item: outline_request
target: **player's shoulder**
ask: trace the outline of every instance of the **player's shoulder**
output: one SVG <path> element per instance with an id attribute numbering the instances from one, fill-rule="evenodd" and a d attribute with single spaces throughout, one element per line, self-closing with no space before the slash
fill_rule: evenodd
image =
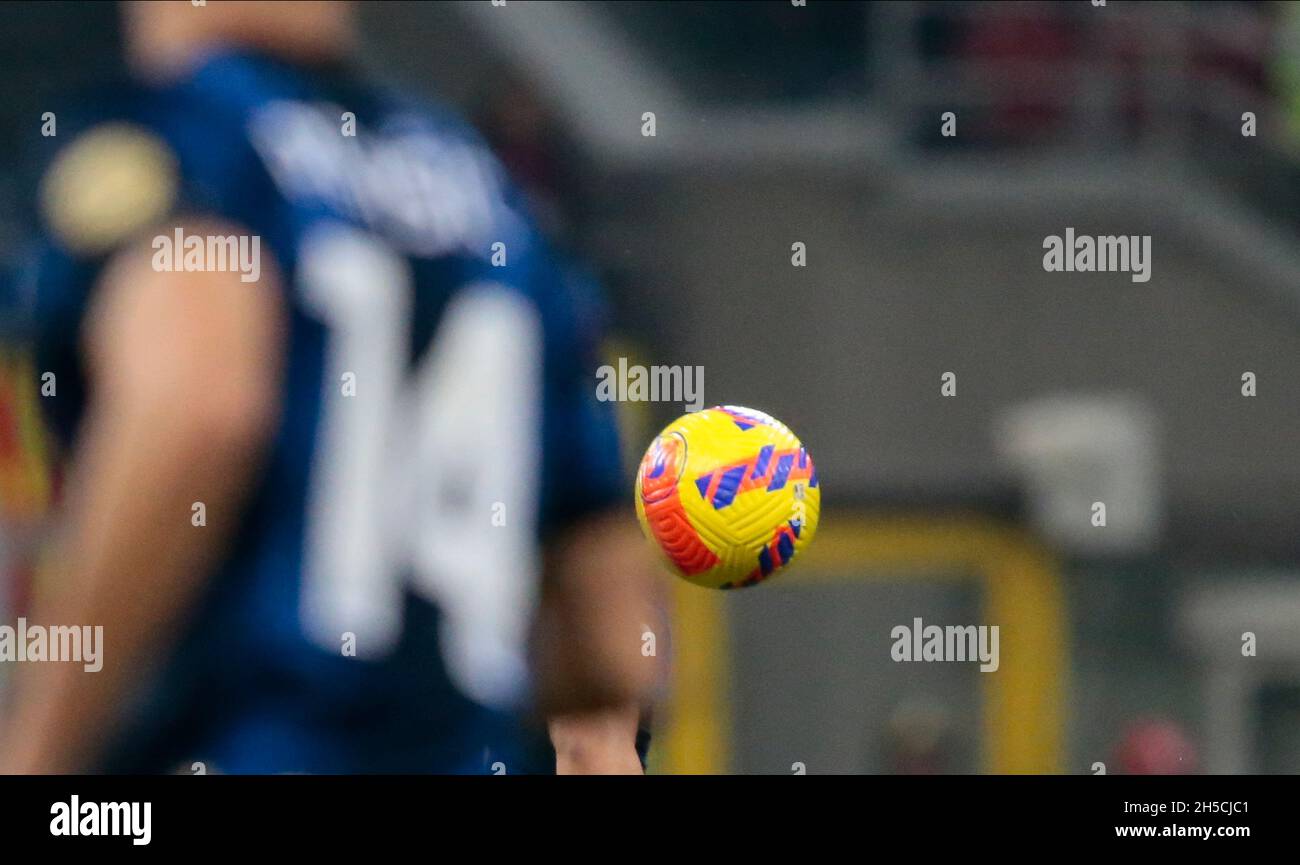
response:
<path id="1" fill-rule="evenodd" d="M 53 248 L 75 258 L 92 260 L 112 251 L 139 231 L 182 208 L 220 213 L 228 208 L 232 196 L 247 187 L 256 163 L 239 121 L 240 106 L 233 100 L 193 91 L 190 79 L 170 86 L 152 86 L 126 79 L 82 96 L 54 115 L 36 150 L 33 195 L 40 227 Z"/>

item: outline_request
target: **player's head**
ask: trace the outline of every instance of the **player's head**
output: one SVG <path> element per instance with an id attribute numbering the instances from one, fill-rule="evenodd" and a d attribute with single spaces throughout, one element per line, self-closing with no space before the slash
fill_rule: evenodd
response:
<path id="1" fill-rule="evenodd" d="M 270 2 L 248 2 L 244 0 L 213 0 L 200 6 L 189 0 L 168 0 L 159 3 L 148 0 L 129 0 L 123 3 L 127 59 L 138 72 L 153 77 L 167 77 L 181 73 L 207 53 L 222 46 L 247 46 L 290 59 L 307 61 L 336 57 L 348 51 L 353 34 L 353 3 L 330 0 L 274 0 Z"/>

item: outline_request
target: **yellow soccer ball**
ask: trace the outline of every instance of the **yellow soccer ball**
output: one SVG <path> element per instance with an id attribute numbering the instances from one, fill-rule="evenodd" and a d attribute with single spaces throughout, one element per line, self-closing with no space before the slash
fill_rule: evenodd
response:
<path id="1" fill-rule="evenodd" d="M 651 444 L 641 462 L 636 478 L 635 503 L 642 529 L 675 573 L 692 583 L 709 588 L 730 589 L 758 584 L 779 570 L 811 542 L 817 526 L 820 506 L 820 484 L 811 458 L 791 429 L 764 412 L 733 406 L 720 406 L 684 415 L 664 429 Z"/>

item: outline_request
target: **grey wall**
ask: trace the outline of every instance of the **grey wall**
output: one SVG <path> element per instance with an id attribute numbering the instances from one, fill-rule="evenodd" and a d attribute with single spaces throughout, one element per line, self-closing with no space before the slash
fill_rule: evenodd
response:
<path id="1" fill-rule="evenodd" d="M 714 172 L 640 180 L 621 190 L 612 182 L 604 194 L 625 204 L 621 220 L 609 226 L 605 244 L 628 279 L 623 299 L 635 328 L 652 336 L 655 362 L 704 364 L 707 401 L 749 404 L 769 410 L 795 427 L 816 456 L 830 498 L 871 498 L 876 490 L 902 484 L 978 486 L 1001 474 L 994 461 L 992 421 L 1005 406 L 1057 392 L 1129 393 L 1151 403 L 1160 419 L 1173 537 L 1181 548 L 1200 539 L 1245 554 L 1296 556 L 1300 506 L 1300 322 L 1226 269 L 1223 257 L 1159 224 L 1140 221 L 1116 202 L 1113 211 L 1008 215 L 997 209 L 957 215 L 922 211 L 861 181 L 795 173 L 734 177 Z M 1042 268 L 1042 239 L 1071 225 L 1082 234 L 1151 233 L 1154 269 L 1149 283 L 1132 283 L 1126 275 L 1045 273 Z M 1240 377 L 1248 369 L 1259 376 L 1258 397 L 1243 398 Z M 940 397 L 940 374 L 957 372 L 958 397 Z M 791 242 L 807 243 L 808 267 L 791 266 Z"/>

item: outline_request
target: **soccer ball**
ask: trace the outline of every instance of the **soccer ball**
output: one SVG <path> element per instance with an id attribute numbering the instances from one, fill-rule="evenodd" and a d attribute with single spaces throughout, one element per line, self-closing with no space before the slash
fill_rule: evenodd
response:
<path id="1" fill-rule="evenodd" d="M 635 503 L 641 527 L 675 573 L 692 583 L 709 588 L 730 589 L 756 584 L 771 576 L 811 542 L 819 517 L 820 493 L 818 477 L 810 456 L 790 429 L 766 413 L 733 406 L 720 406 L 684 415 L 664 429 L 651 444 L 641 462 L 636 478 Z"/>

